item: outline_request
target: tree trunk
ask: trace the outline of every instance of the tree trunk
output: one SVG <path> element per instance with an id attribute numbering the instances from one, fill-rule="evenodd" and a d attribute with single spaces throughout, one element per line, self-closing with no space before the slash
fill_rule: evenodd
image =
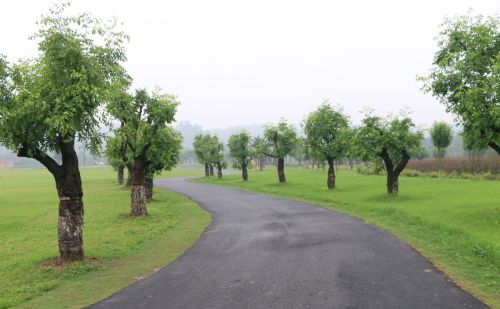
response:
<path id="1" fill-rule="evenodd" d="M 153 198 L 153 188 L 154 184 L 153 182 L 153 178 L 148 176 L 149 177 L 145 177 L 145 185 L 146 201 L 148 202 L 152 200 Z"/>
<path id="2" fill-rule="evenodd" d="M 387 174 L 387 188 L 388 194 L 397 194 L 399 191 L 399 185 L 398 178 L 400 174 L 404 169 L 408 162 L 410 157 L 406 151 L 401 151 L 401 159 L 395 167 L 391 158 L 390 158 L 386 149 L 383 149 L 380 155 L 384 162 L 386 168 Z"/>
<path id="3" fill-rule="evenodd" d="M 205 163 L 205 176 L 208 177 L 210 176 L 209 171 L 209 167 L 208 163 Z"/>
<path id="4" fill-rule="evenodd" d="M 135 158 L 134 157 L 134 161 L 132 171 L 133 176 L 132 180 L 131 197 L 131 216 L 148 216 L 146 205 L 145 175 L 145 160 L 144 156 L 140 156 Z"/>
<path id="5" fill-rule="evenodd" d="M 284 158 L 278 158 L 278 170 L 279 182 L 282 183 L 286 182 L 286 179 L 284 169 Z"/>
<path id="6" fill-rule="evenodd" d="M 118 165 L 117 174 L 117 180 L 118 184 L 123 185 L 124 181 L 124 165 L 120 165 L 119 167 Z"/>
<path id="7" fill-rule="evenodd" d="M 214 176 L 214 168 L 212 164 L 209 164 L 209 166 L 210 176 Z"/>
<path id="8" fill-rule="evenodd" d="M 74 142 L 60 142 L 62 160 L 61 173 L 55 175 L 56 185 L 59 197 L 58 235 L 60 258 L 65 261 L 80 261 L 84 259 L 83 240 L 83 219 L 84 213 L 82 184 L 78 164 L 78 158 L 74 146 Z"/>
<path id="9" fill-rule="evenodd" d="M 399 190 L 398 176 L 395 175 L 394 172 L 388 172 L 387 175 L 387 188 L 388 194 L 397 194 Z"/>
<path id="10" fill-rule="evenodd" d="M 222 166 L 221 164 L 217 164 L 217 176 L 220 180 L 222 177 Z"/>
<path id="11" fill-rule="evenodd" d="M 133 172 L 133 168 L 132 164 L 128 164 L 126 165 L 127 169 L 128 176 L 127 177 L 127 181 L 125 185 L 126 187 L 130 187 L 132 184 Z"/>
<path id="12" fill-rule="evenodd" d="M 265 157 L 263 156 L 261 156 L 259 162 L 259 169 L 261 172 L 264 168 L 265 162 Z"/>
<path id="13" fill-rule="evenodd" d="M 247 164 L 245 163 L 243 163 L 241 168 L 242 170 L 242 177 L 243 181 L 248 181 L 248 175 Z"/>
<path id="14" fill-rule="evenodd" d="M 49 170 L 55 179 L 56 187 L 59 198 L 58 221 L 58 242 L 60 258 L 65 262 L 80 261 L 84 259 L 83 240 L 83 222 L 84 208 L 82 199 L 83 193 L 77 154 L 74 148 L 74 138 L 69 142 L 65 142 L 61 137 L 59 144 L 62 164 L 60 165 L 52 158 L 48 155 L 35 147 L 23 144 L 16 154 L 20 157 L 32 158 L 37 160 Z"/>
<path id="15" fill-rule="evenodd" d="M 333 159 L 327 159 L 329 167 L 328 169 L 327 184 L 328 189 L 330 189 L 330 190 L 335 188 L 335 172 Z"/>

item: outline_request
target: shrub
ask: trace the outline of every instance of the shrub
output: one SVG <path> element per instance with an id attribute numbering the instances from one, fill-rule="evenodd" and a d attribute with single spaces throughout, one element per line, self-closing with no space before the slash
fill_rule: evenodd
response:
<path id="1" fill-rule="evenodd" d="M 441 164 L 438 159 L 429 158 L 420 160 L 412 160 L 407 164 L 407 169 L 417 170 L 421 172 L 434 172 L 443 171 L 447 174 L 451 174 L 455 173 L 459 175 L 465 173 L 475 174 L 482 173 L 489 173 L 497 175 L 500 174 L 500 156 L 488 156 L 490 157 L 476 158 L 461 157 L 451 158 L 443 158 Z"/>

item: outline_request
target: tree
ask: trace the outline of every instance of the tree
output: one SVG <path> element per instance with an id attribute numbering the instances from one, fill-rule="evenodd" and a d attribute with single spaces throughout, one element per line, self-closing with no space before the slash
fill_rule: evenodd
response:
<path id="1" fill-rule="evenodd" d="M 452 130 L 451 126 L 444 122 L 435 122 L 432 126 L 430 130 L 431 139 L 433 144 L 435 148 L 434 155 L 437 158 L 441 161 L 445 157 L 446 149 L 450 144 L 453 138 L 452 134 Z"/>
<path id="2" fill-rule="evenodd" d="M 123 185 L 124 183 L 124 171 L 126 163 L 126 144 L 120 136 L 114 136 L 112 137 L 108 137 L 106 147 L 106 151 L 105 151 L 108 162 L 114 169 L 117 173 L 117 180 L 118 184 Z"/>
<path id="3" fill-rule="evenodd" d="M 319 155 L 319 160 L 326 160 L 329 166 L 328 170 L 327 185 L 328 189 L 335 189 L 335 181 L 334 160 L 342 159 L 348 153 L 352 139 L 352 132 L 349 127 L 349 120 L 348 116 L 344 114 L 341 107 L 335 108 L 326 100 L 317 110 L 309 114 L 304 123 L 304 132 L 306 135 L 306 141 L 311 151 Z"/>
<path id="4" fill-rule="evenodd" d="M 138 89 L 129 100 L 113 100 L 108 105 L 108 112 L 123 124 L 119 129 L 115 130 L 115 134 L 127 142 L 127 161 L 132 163 L 131 212 L 132 216 L 144 216 L 148 215 L 146 204 L 147 200 L 145 184 L 146 178 L 161 170 L 174 166 L 178 161 L 181 140 L 178 135 L 168 124 L 172 123 L 179 103 L 175 96 L 161 93 L 155 90 L 151 95 L 144 89 Z"/>
<path id="5" fill-rule="evenodd" d="M 500 54 L 499 17 L 465 16 L 450 19 L 446 19 L 442 26 L 438 42 L 439 49 L 435 55 L 430 74 L 426 77 L 419 78 L 424 82 L 423 90 L 431 93 L 440 100 L 464 127 L 466 134 L 484 145 L 489 145 L 500 155 Z"/>
<path id="6" fill-rule="evenodd" d="M 147 152 L 145 166 L 145 184 L 146 200 L 149 201 L 153 199 L 153 180 L 154 176 L 166 170 L 171 170 L 176 165 L 177 165 L 180 159 L 180 151 L 182 147 L 182 135 L 170 126 L 159 127 L 157 132 L 153 137 L 152 145 Z"/>
<path id="7" fill-rule="evenodd" d="M 266 126 L 264 132 L 264 136 L 269 147 L 264 153 L 268 156 L 278 159 L 278 174 L 279 182 L 282 183 L 286 182 L 286 179 L 284 171 L 284 159 L 292 150 L 295 144 L 296 140 L 296 135 L 295 126 L 288 124 L 286 120 L 282 118 L 277 125 L 270 125 Z"/>
<path id="8" fill-rule="evenodd" d="M 195 136 L 193 144 L 194 151 L 200 163 L 204 164 L 205 170 L 205 176 L 208 177 L 210 176 L 209 166 L 210 162 L 209 139 L 211 138 L 207 135 L 199 134 Z"/>
<path id="9" fill-rule="evenodd" d="M 253 151 L 251 147 L 251 137 L 247 131 L 241 131 L 240 133 L 231 135 L 229 138 L 228 144 L 231 156 L 235 159 L 236 167 L 241 168 L 243 181 L 248 181 L 248 172 L 247 168 L 253 156 Z"/>
<path id="10" fill-rule="evenodd" d="M 367 114 L 362 121 L 362 125 L 356 132 L 356 137 L 357 149 L 361 158 L 366 161 L 371 160 L 373 161 L 382 159 L 387 173 L 387 190 L 389 194 L 398 193 L 399 189 L 398 177 L 403 170 L 410 159 L 412 154 L 419 150 L 423 136 L 422 132 L 418 131 L 414 132 L 414 125 L 412 120 L 408 117 L 404 115 L 400 117 L 389 117 L 383 118 Z"/>
<path id="11" fill-rule="evenodd" d="M 222 178 L 222 169 L 225 169 L 227 166 L 227 162 L 225 162 L 223 149 L 224 151 L 224 144 L 218 140 L 217 136 L 209 136 L 209 141 L 210 141 L 209 145 L 210 153 L 210 159 L 209 159 L 211 163 L 210 165 L 214 164 L 217 168 L 217 174 L 218 178 Z"/>
<path id="12" fill-rule="evenodd" d="M 121 32 L 115 31 L 115 23 L 106 23 L 87 14 L 75 16 L 65 16 L 64 11 L 68 4 L 62 4 L 51 9 L 48 15 L 42 17 L 39 24 L 41 29 L 33 36 L 38 42 L 39 55 L 34 59 L 23 61 L 10 67 L 5 60 L 0 60 L 0 143 L 17 153 L 19 157 L 33 158 L 45 166 L 54 177 L 59 200 L 58 221 L 58 237 L 60 258 L 65 261 L 83 260 L 84 256 L 83 243 L 83 218 L 84 210 L 82 186 L 75 143 L 78 138 L 92 153 L 97 153 L 102 140 L 99 128 L 99 116 L 98 109 L 104 101 L 111 86 L 117 79 L 121 79 L 125 73 L 120 63 L 126 59 L 122 44 L 127 37 Z M 49 151 L 61 156 L 62 160 L 61 165 L 50 156 Z"/>
<path id="13" fill-rule="evenodd" d="M 297 137 L 295 145 L 292 150 L 291 152 L 291 156 L 296 160 L 297 160 L 299 166 L 303 165 L 302 164 L 302 162 L 305 156 L 305 144 L 306 142 L 304 138 L 302 137 Z"/>
<path id="14" fill-rule="evenodd" d="M 261 172 L 264 169 L 266 162 L 265 163 L 266 158 L 265 153 L 268 148 L 268 146 L 265 140 L 259 136 L 258 136 L 253 139 L 252 146 L 254 150 L 254 154 L 256 157 L 258 163 L 258 167 Z"/>

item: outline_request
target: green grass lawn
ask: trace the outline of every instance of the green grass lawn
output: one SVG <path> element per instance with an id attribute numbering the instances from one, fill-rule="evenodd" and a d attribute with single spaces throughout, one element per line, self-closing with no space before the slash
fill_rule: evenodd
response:
<path id="1" fill-rule="evenodd" d="M 384 176 L 363 176 L 350 171 L 340 170 L 337 176 L 337 188 L 330 192 L 326 187 L 326 171 L 314 171 L 295 168 L 286 168 L 287 183 L 279 185 L 276 170 L 267 170 L 260 172 L 250 171 L 248 184 L 243 182 L 240 175 L 229 175 L 220 180 L 214 178 L 194 180 L 198 182 L 232 186 L 274 195 L 285 196 L 314 203 L 362 218 L 366 221 L 380 226 L 403 239 L 430 259 L 459 284 L 494 307 L 500 308 L 500 182 L 489 180 L 475 180 L 420 178 L 400 177 L 400 193 L 396 196 L 387 196 Z"/>
<path id="2" fill-rule="evenodd" d="M 58 200 L 52 176 L 45 169 L 28 169 L 0 170 L 0 308 L 15 306 L 30 308 L 78 308 L 95 302 L 132 283 L 139 278 L 173 261 L 195 242 L 210 221 L 210 215 L 188 199 L 178 194 L 155 188 L 153 202 L 148 204 L 150 216 L 146 218 L 133 219 L 127 216 L 130 210 L 130 191 L 116 184 L 114 171 L 106 168 L 88 168 L 80 170 L 83 178 L 85 217 L 84 222 L 84 248 L 88 261 L 61 268 L 40 267 L 43 262 L 58 257 L 57 236 L 57 218 Z M 163 177 L 200 174 L 200 171 L 178 169 L 164 174 Z"/>

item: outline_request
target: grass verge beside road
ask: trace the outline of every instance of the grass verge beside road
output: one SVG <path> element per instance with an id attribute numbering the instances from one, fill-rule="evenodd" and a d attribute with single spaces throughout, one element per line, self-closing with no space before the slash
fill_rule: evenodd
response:
<path id="1" fill-rule="evenodd" d="M 213 178 L 201 178 L 194 181 L 242 188 L 248 190 L 269 194 L 288 197 L 316 204 L 359 217 L 368 222 L 380 226 L 404 240 L 423 254 L 460 285 L 493 307 L 500 308 L 500 181 L 487 180 L 445 179 L 400 177 L 400 193 L 394 197 L 386 195 L 385 176 L 369 176 L 359 175 L 351 171 L 341 170 L 337 173 L 337 188 L 330 192 L 326 187 L 326 171 L 315 171 L 296 168 L 286 168 L 287 183 L 279 184 L 275 170 L 267 170 L 260 172 L 251 171 L 247 183 L 243 182 L 240 175 L 228 175 L 221 179 Z"/>
<path id="2" fill-rule="evenodd" d="M 178 194 L 160 189 L 155 189 L 154 201 L 148 204 L 149 217 L 133 219 L 128 216 L 130 209 L 130 190 L 116 184 L 115 174 L 111 169 L 97 168 L 88 168 L 81 171 L 83 183 L 85 212 L 84 225 L 84 247 L 87 261 L 60 268 L 40 266 L 46 261 L 58 257 L 57 236 L 57 215 L 58 201 L 53 177 L 45 169 L 17 169 L 0 172 L 0 308 L 16 306 L 27 308 L 79 308 L 93 303 L 125 287 L 141 277 L 173 261 L 196 241 L 210 221 L 210 215 L 190 200 Z M 178 169 L 164 174 L 162 177 L 194 175 L 198 171 Z"/>

